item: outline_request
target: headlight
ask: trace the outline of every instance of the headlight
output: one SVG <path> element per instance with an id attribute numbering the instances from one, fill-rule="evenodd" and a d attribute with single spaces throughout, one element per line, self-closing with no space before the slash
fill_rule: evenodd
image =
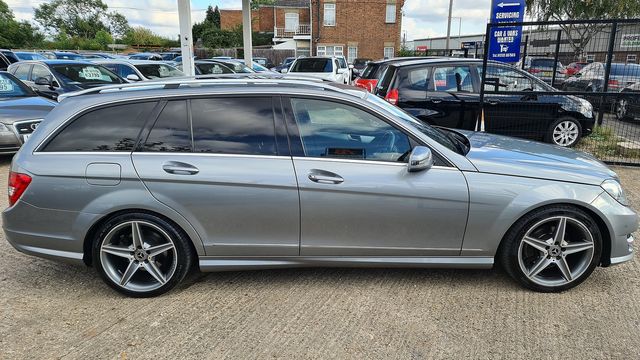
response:
<path id="1" fill-rule="evenodd" d="M 628 201 L 625 193 L 621 185 L 617 180 L 613 179 L 609 179 L 604 181 L 601 186 L 608 194 L 621 204 L 628 207 Z"/>
<path id="2" fill-rule="evenodd" d="M 588 118 L 594 117 L 593 116 L 593 107 L 591 103 L 586 100 L 582 99 L 578 99 L 580 100 L 579 112 L 584 116 Z"/>
<path id="3" fill-rule="evenodd" d="M 10 132 L 11 130 L 4 124 L 0 123 L 0 132 Z"/>

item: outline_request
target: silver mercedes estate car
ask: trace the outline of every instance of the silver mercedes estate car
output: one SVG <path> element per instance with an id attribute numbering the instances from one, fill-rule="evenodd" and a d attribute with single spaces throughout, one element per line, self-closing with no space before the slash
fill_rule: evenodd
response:
<path id="1" fill-rule="evenodd" d="M 632 259 L 632 233 L 638 228 L 638 215 L 629 207 L 617 175 L 588 154 L 531 141 L 426 126 L 380 98 L 354 88 L 304 80 L 244 79 L 195 80 L 177 79 L 154 83 L 120 85 L 88 90 L 67 98 L 49 114 L 12 161 L 9 183 L 10 206 L 3 213 L 3 224 L 7 239 L 19 252 L 93 266 L 108 285 L 129 296 L 146 297 L 161 294 L 176 286 L 194 266 L 207 271 L 317 266 L 490 268 L 499 262 L 518 283 L 535 291 L 554 292 L 569 289 L 584 281 L 598 265 L 605 267 Z"/>

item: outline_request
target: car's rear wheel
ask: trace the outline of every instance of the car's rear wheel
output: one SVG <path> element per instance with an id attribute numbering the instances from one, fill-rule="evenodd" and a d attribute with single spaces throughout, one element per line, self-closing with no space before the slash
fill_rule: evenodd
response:
<path id="1" fill-rule="evenodd" d="M 174 225 L 157 216 L 145 213 L 129 213 L 114 217 L 101 226 L 97 233 L 93 248 L 93 255 L 98 273 L 106 283 L 116 290 L 128 296 L 139 297 L 148 297 L 160 295 L 170 290 L 183 280 L 191 268 L 194 257 L 188 242 L 188 237 Z"/>
<path id="2" fill-rule="evenodd" d="M 551 206 L 536 211 L 520 219 L 510 230 L 506 235 L 499 254 L 500 260 L 503 266 L 512 277 L 527 288 L 542 292 L 557 292 L 569 289 L 576 286 L 586 279 L 598 264 L 600 260 L 602 245 L 602 238 L 598 227 L 592 218 L 580 209 L 570 206 Z"/>
<path id="3" fill-rule="evenodd" d="M 582 133 L 582 128 L 580 124 L 576 119 L 569 117 L 562 117 L 551 124 L 545 139 L 546 141 L 559 146 L 566 147 L 571 147 L 577 144 L 581 137 Z"/>

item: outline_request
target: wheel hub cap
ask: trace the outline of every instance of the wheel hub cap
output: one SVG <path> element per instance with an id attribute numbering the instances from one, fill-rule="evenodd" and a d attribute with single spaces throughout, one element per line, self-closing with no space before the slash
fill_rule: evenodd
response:
<path id="1" fill-rule="evenodd" d="M 141 249 L 137 249 L 134 253 L 134 255 L 135 259 L 139 261 L 143 261 L 147 260 L 148 257 L 148 253 L 145 251 Z"/>
<path id="2" fill-rule="evenodd" d="M 557 257 L 561 255 L 562 253 L 560 246 L 554 245 L 550 247 L 548 251 L 549 256 L 553 257 Z"/>

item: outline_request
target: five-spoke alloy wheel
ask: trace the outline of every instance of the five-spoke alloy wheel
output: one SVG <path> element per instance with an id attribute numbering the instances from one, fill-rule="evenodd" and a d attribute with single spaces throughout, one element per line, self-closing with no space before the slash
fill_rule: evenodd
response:
<path id="1" fill-rule="evenodd" d="M 192 255 L 184 234 L 172 224 L 161 218 L 148 214 L 140 213 L 122 215 L 108 221 L 102 228 L 94 244 L 94 259 L 97 264 L 98 271 L 104 280 L 115 289 L 127 295 L 140 297 L 153 296 L 166 292 L 179 283 L 187 273 L 192 263 Z"/>
<path id="2" fill-rule="evenodd" d="M 600 260 L 601 246 L 601 236 L 597 226 L 588 214 L 579 209 L 568 206 L 553 206 L 536 211 L 526 216 L 515 224 L 505 238 L 500 254 L 503 265 L 510 275 L 528 287 L 538 291 L 561 291 L 575 286 L 588 277 Z"/>

